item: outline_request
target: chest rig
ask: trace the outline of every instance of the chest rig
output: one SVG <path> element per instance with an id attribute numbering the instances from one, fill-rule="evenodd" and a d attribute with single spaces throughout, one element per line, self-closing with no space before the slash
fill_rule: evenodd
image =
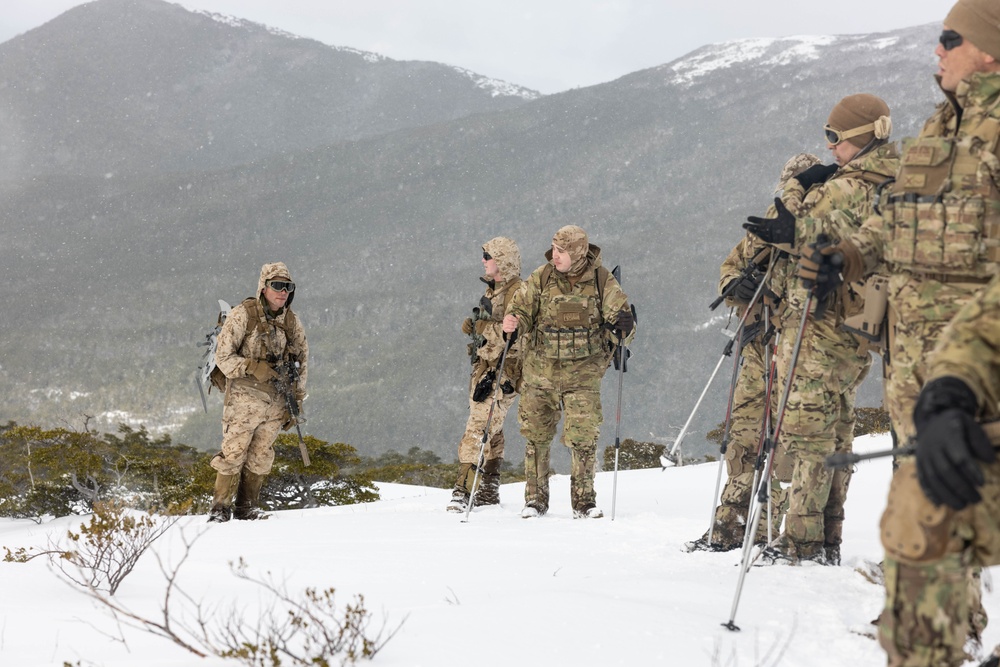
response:
<path id="1" fill-rule="evenodd" d="M 565 361 L 585 359 L 598 354 L 605 354 L 607 335 L 601 310 L 604 287 L 611 272 L 601 266 L 594 270 L 593 280 L 580 281 L 566 293 L 561 285 L 566 281 L 555 278 L 550 264 L 543 271 L 541 277 L 541 303 L 535 330 L 535 345 L 546 358 Z"/>
<path id="2" fill-rule="evenodd" d="M 920 137 L 904 139 L 900 171 L 882 210 L 890 235 L 886 248 L 885 260 L 897 267 L 932 276 L 946 282 L 968 279 L 978 281 L 991 276 L 1000 268 L 1000 164 L 997 154 L 1000 126 L 998 102 L 994 101 L 989 107 L 969 107 L 956 130 L 949 130 L 949 118 L 958 124 L 945 108 L 927 126 Z"/>

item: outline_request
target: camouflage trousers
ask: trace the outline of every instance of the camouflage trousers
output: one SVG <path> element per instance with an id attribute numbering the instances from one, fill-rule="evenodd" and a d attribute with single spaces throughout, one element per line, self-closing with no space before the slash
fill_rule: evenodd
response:
<path id="1" fill-rule="evenodd" d="M 748 518 L 748 508 L 757 501 L 753 496 L 753 486 L 757 473 L 758 453 L 764 420 L 767 380 L 763 349 L 758 341 L 742 349 L 742 362 L 733 396 L 729 435 L 725 458 L 727 477 L 716 512 L 712 541 L 727 548 L 742 545 Z M 779 461 L 775 461 L 772 471 L 771 505 L 772 509 L 772 531 L 780 530 L 786 494 L 778 483 Z M 768 533 L 766 521 L 758 527 L 757 542 L 766 539 Z M 772 410 L 777 401 L 777 391 L 772 391 Z"/>
<path id="2" fill-rule="evenodd" d="M 260 475 L 267 475 L 272 467 L 275 455 L 273 445 L 287 416 L 284 400 L 259 390 L 234 384 L 227 394 L 222 416 L 223 436 L 221 452 L 211 459 L 211 466 L 223 475 L 238 475 L 245 465 L 250 472 Z"/>
<path id="3" fill-rule="evenodd" d="M 986 625 L 986 613 L 981 604 L 981 587 L 978 567 L 1000 557 L 1000 545 L 969 557 L 951 554 L 935 565 L 914 566 L 898 563 L 890 554 L 885 557 L 886 601 L 879 623 L 880 640 L 892 666 L 962 664 L 966 639 L 977 640 Z M 890 277 L 889 290 L 891 318 L 894 324 L 891 336 L 890 367 L 885 385 L 886 407 L 900 443 L 905 444 L 915 433 L 911 412 L 927 375 L 928 359 L 947 323 L 982 286 L 951 283 L 922 282 L 906 273 Z M 989 532 L 988 524 L 980 523 L 977 533 Z M 903 463 L 895 476 L 903 472 Z M 883 515 L 883 524 L 890 518 Z M 987 506 L 986 500 L 977 507 Z"/>
<path id="4" fill-rule="evenodd" d="M 826 545 L 841 544 L 845 503 L 851 475 L 851 469 L 828 470 L 824 464 L 827 455 L 852 451 L 856 392 L 871 366 L 869 354 L 859 354 L 855 339 L 828 320 L 810 319 L 805 329 L 784 414 L 779 439 L 792 466 L 785 534 L 800 554 L 819 552 Z M 795 341 L 793 336 L 783 337 L 779 360 L 780 376 L 787 379 Z"/>
<path id="5" fill-rule="evenodd" d="M 492 418 L 489 413 L 493 404 L 492 393 L 485 401 L 477 402 L 469 398 L 469 414 L 464 434 L 458 446 L 459 463 L 478 464 L 479 453 L 486 424 L 489 418 L 489 435 L 483 453 L 483 461 L 503 459 L 505 442 L 503 428 L 506 416 L 517 395 L 514 391 L 506 395 L 501 391 L 493 409 Z"/>
<path id="6" fill-rule="evenodd" d="M 527 441 L 525 452 L 525 502 L 547 509 L 549 504 L 549 474 L 550 446 L 556 433 L 560 412 L 564 413 L 563 443 L 571 449 L 571 502 L 574 509 L 596 504 L 594 487 L 597 459 L 597 441 L 603 417 L 598 379 L 589 386 L 563 390 L 527 385 L 522 389 L 518 415 L 522 434 Z"/>
<path id="7" fill-rule="evenodd" d="M 884 562 L 886 601 L 879 622 L 879 641 L 886 653 L 889 667 L 957 667 L 972 659 L 964 650 L 967 640 L 977 641 L 988 621 L 981 604 L 981 568 L 1000 564 L 1000 463 L 984 465 L 985 484 L 980 490 L 984 500 L 959 512 L 941 509 L 943 520 L 930 527 L 924 518 L 932 513 L 928 508 L 933 506 L 921 493 L 915 481 L 909 485 L 900 483 L 900 479 L 915 479 L 914 461 L 902 462 L 894 476 L 882 529 L 883 543 L 888 551 Z M 899 553 L 891 534 L 905 534 L 914 527 L 926 538 L 926 549 L 908 554 Z"/>

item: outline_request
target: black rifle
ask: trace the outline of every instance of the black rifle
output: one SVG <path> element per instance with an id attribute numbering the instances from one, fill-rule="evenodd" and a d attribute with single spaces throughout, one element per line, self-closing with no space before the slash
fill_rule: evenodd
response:
<path id="1" fill-rule="evenodd" d="M 755 276 L 765 272 L 770 258 L 770 246 L 759 251 L 736 278 L 730 281 L 719 297 L 710 304 L 710 310 L 714 310 L 734 291 L 736 287 L 743 279 Z"/>
<path id="2" fill-rule="evenodd" d="M 294 388 L 299 379 L 299 362 L 290 356 L 284 361 L 274 367 L 279 376 L 271 381 L 285 399 L 286 406 L 297 431 L 299 447 L 304 466 L 310 466 L 309 454 L 299 425 L 301 420 L 298 403 L 295 397 Z"/>
<path id="3" fill-rule="evenodd" d="M 473 308 L 473 327 L 478 320 L 490 320 L 492 317 L 492 301 L 484 295 L 481 298 L 479 306 Z M 476 333 L 475 328 L 473 328 L 472 332 L 469 334 L 473 342 L 469 344 L 468 348 L 472 365 L 476 364 L 478 360 L 478 349 L 484 345 L 486 341 L 485 336 Z"/>

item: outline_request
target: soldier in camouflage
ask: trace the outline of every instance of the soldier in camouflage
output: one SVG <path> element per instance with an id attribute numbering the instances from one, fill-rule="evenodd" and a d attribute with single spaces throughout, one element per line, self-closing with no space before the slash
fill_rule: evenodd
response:
<path id="1" fill-rule="evenodd" d="M 514 341 L 507 353 L 503 369 L 497 374 L 497 367 L 506 345 L 501 327 L 505 309 L 521 283 L 520 275 L 521 263 L 519 248 L 513 240 L 497 236 L 482 246 L 484 277 L 480 278 L 487 286 L 484 299 L 474 311 L 475 317 L 466 318 L 462 324 L 462 331 L 474 340 L 468 347 L 473 366 L 469 386 L 469 415 L 464 434 L 458 446 L 460 469 L 447 510 L 463 513 L 467 508 L 481 447 L 483 451 L 483 467 L 481 471 L 479 488 L 475 490 L 474 506 L 499 505 L 500 472 L 504 453 L 504 420 L 520 389 L 522 358 L 520 341 Z M 498 381 L 502 391 L 493 405 L 494 387 Z M 484 447 L 482 438 L 489 418 L 489 433 Z"/>
<path id="2" fill-rule="evenodd" d="M 945 327 L 1000 269 L 1000 88 L 1000 5 L 991 0 L 959 0 L 947 15 L 936 54 L 939 59 L 938 82 L 946 97 L 915 139 L 905 140 L 897 181 L 883 195 L 881 215 L 869 218 L 860 230 L 803 262 L 801 270 L 814 273 L 819 281 L 851 280 L 884 266 L 888 273 L 890 363 L 886 391 L 892 425 L 903 442 L 917 433 L 913 409 L 924 383 L 932 377 L 927 362 Z M 979 588 L 971 564 L 1000 556 L 997 547 L 976 545 L 961 533 L 961 524 L 950 529 L 964 540 L 964 546 L 939 559 L 926 543 L 916 551 L 901 549 L 895 535 L 912 519 L 918 506 L 905 483 L 914 468 L 901 466 L 896 473 L 882 521 L 887 602 L 880 618 L 880 639 L 892 666 L 964 664 L 966 638 L 976 642 L 986 620 L 979 604 Z"/>
<path id="3" fill-rule="evenodd" d="M 232 309 L 218 336 L 215 363 L 227 378 L 222 422 L 223 436 L 221 451 L 210 461 L 217 474 L 209 522 L 223 522 L 233 518 L 244 520 L 259 518 L 258 502 L 260 490 L 274 460 L 273 444 L 280 430 L 294 426 L 284 398 L 272 383 L 280 376 L 274 367 L 290 359 L 299 362 L 299 379 L 293 391 L 300 408 L 306 393 L 308 346 L 301 322 L 289 308 L 294 298 L 295 285 L 286 266 L 281 262 L 265 264 L 261 269 L 256 298 L 248 299 Z"/>
<path id="4" fill-rule="evenodd" d="M 700 538 L 686 544 L 686 550 L 728 551 L 742 546 L 747 522 L 764 421 L 769 364 L 762 335 L 769 323 L 763 319 L 764 310 L 758 303 L 744 324 L 740 368 L 732 401 L 729 438 L 725 454 L 727 477 L 715 515 L 711 543 L 708 531 Z M 758 265 L 772 261 L 770 253 L 761 254 L 768 246 L 751 234 L 747 234 L 733 249 L 720 267 L 719 293 L 729 293 L 725 303 L 736 310 L 737 316 L 741 318 L 764 276 L 763 270 L 747 277 L 743 272 L 755 258 Z M 782 168 L 775 194 L 782 194 L 789 180 L 820 161 L 816 156 L 804 153 L 791 157 Z M 790 471 L 785 472 L 777 463 L 773 467 L 771 499 L 773 529 L 780 530 L 785 494 L 778 481 L 784 472 L 790 480 Z M 786 207 L 796 209 L 801 200 L 798 196 L 784 199 Z M 768 532 L 766 523 L 758 529 L 757 541 L 765 540 Z M 765 296 L 770 312 L 776 304 L 772 297 Z M 777 402 L 777 391 L 771 394 L 771 410 Z M 775 214 L 772 206 L 767 215 Z"/>
<path id="5" fill-rule="evenodd" d="M 850 284 L 843 289 L 819 294 L 813 299 L 794 370 L 792 364 L 799 329 L 807 303 L 807 292 L 796 276 L 785 274 L 787 282 L 773 290 L 784 295 L 783 330 L 778 359 L 779 375 L 784 381 L 793 373 L 785 409 L 781 419 L 780 446 L 793 464 L 784 532 L 765 552 L 765 561 L 798 563 L 802 561 L 838 564 L 850 470 L 831 471 L 823 465 L 828 454 L 851 451 L 855 418 L 854 406 L 857 389 L 872 364 L 866 347 L 841 327 L 846 318 L 863 310 L 863 286 Z M 835 165 L 816 165 L 789 182 L 785 196 L 802 198 L 798 216 L 787 209 L 779 199 L 775 203 L 778 215 L 774 218 L 748 217 L 747 229 L 767 242 L 801 248 L 815 242 L 820 234 L 842 238 L 871 214 L 877 186 L 894 175 L 898 162 L 894 147 L 887 142 L 891 126 L 887 104 L 872 94 L 856 94 L 843 98 L 833 109 L 824 128 Z"/>
<path id="6" fill-rule="evenodd" d="M 628 301 L 616 279 L 601 265 L 600 248 L 590 244 L 585 230 L 572 225 L 561 228 L 553 237 L 552 248 L 545 254 L 548 263 L 535 270 L 513 297 L 503 321 L 503 332 L 524 339 L 525 351 L 522 393 L 519 408 L 520 431 L 526 439 L 525 462 L 526 481 L 524 519 L 544 515 L 549 507 L 549 470 L 550 448 L 562 410 L 564 414 L 563 443 L 572 450 L 571 501 L 575 518 L 602 518 L 603 512 L 597 507 L 594 486 L 599 428 L 603 418 L 600 394 L 601 380 L 610 363 L 614 336 L 628 344 L 634 335 L 635 323 Z"/>

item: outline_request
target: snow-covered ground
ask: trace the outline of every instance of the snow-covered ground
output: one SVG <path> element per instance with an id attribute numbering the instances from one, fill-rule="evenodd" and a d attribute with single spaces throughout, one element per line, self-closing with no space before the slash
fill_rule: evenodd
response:
<path id="1" fill-rule="evenodd" d="M 735 633 L 721 626 L 730 618 L 738 577 L 739 553 L 682 553 L 681 546 L 706 530 L 718 464 L 619 473 L 615 521 L 611 520 L 612 473 L 598 474 L 598 499 L 607 516 L 600 520 L 572 520 L 567 475 L 553 477 L 551 512 L 538 520 L 521 520 L 523 483 L 502 486 L 502 506 L 474 511 L 469 522 L 444 511 L 448 490 L 382 484 L 383 500 L 372 504 L 275 513 L 268 521 L 206 525 L 204 516 L 183 518 L 154 548 L 166 561 L 176 561 L 183 540 L 200 534 L 180 572 L 180 587 L 221 616 L 234 605 L 251 621 L 262 598 L 261 588 L 233 576 L 228 565 L 242 557 L 254 573 L 270 572 L 294 595 L 307 587 L 336 588 L 339 602 L 348 603 L 360 592 L 375 617 L 372 627 L 403 625 L 371 664 L 391 667 L 582 665 L 857 666 L 885 664 L 883 654 L 869 634 L 882 603 L 882 589 L 855 572 L 855 564 L 881 559 L 877 528 L 891 471 L 888 458 L 862 463 L 850 488 L 842 567 L 753 567 L 747 576 L 734 622 L 743 630 Z M 72 664 L 108 667 L 152 667 L 236 664 L 214 658 L 201 659 L 145 632 L 120 628 L 90 598 L 57 579 L 42 558 L 23 564 L 0 563 L 0 666 L 13 667 Z M 154 555 L 147 553 L 114 598 L 152 617 L 163 600 L 164 583 Z M 80 522 L 66 518 L 39 525 L 25 521 L 0 520 L 0 547 L 43 546 Z M 887 437 L 864 437 L 855 442 L 857 452 L 888 448 Z M 991 618 L 1000 619 L 1000 599 L 989 592 L 984 598 Z M 987 648 L 1000 641 L 1000 623 L 986 631 Z"/>

